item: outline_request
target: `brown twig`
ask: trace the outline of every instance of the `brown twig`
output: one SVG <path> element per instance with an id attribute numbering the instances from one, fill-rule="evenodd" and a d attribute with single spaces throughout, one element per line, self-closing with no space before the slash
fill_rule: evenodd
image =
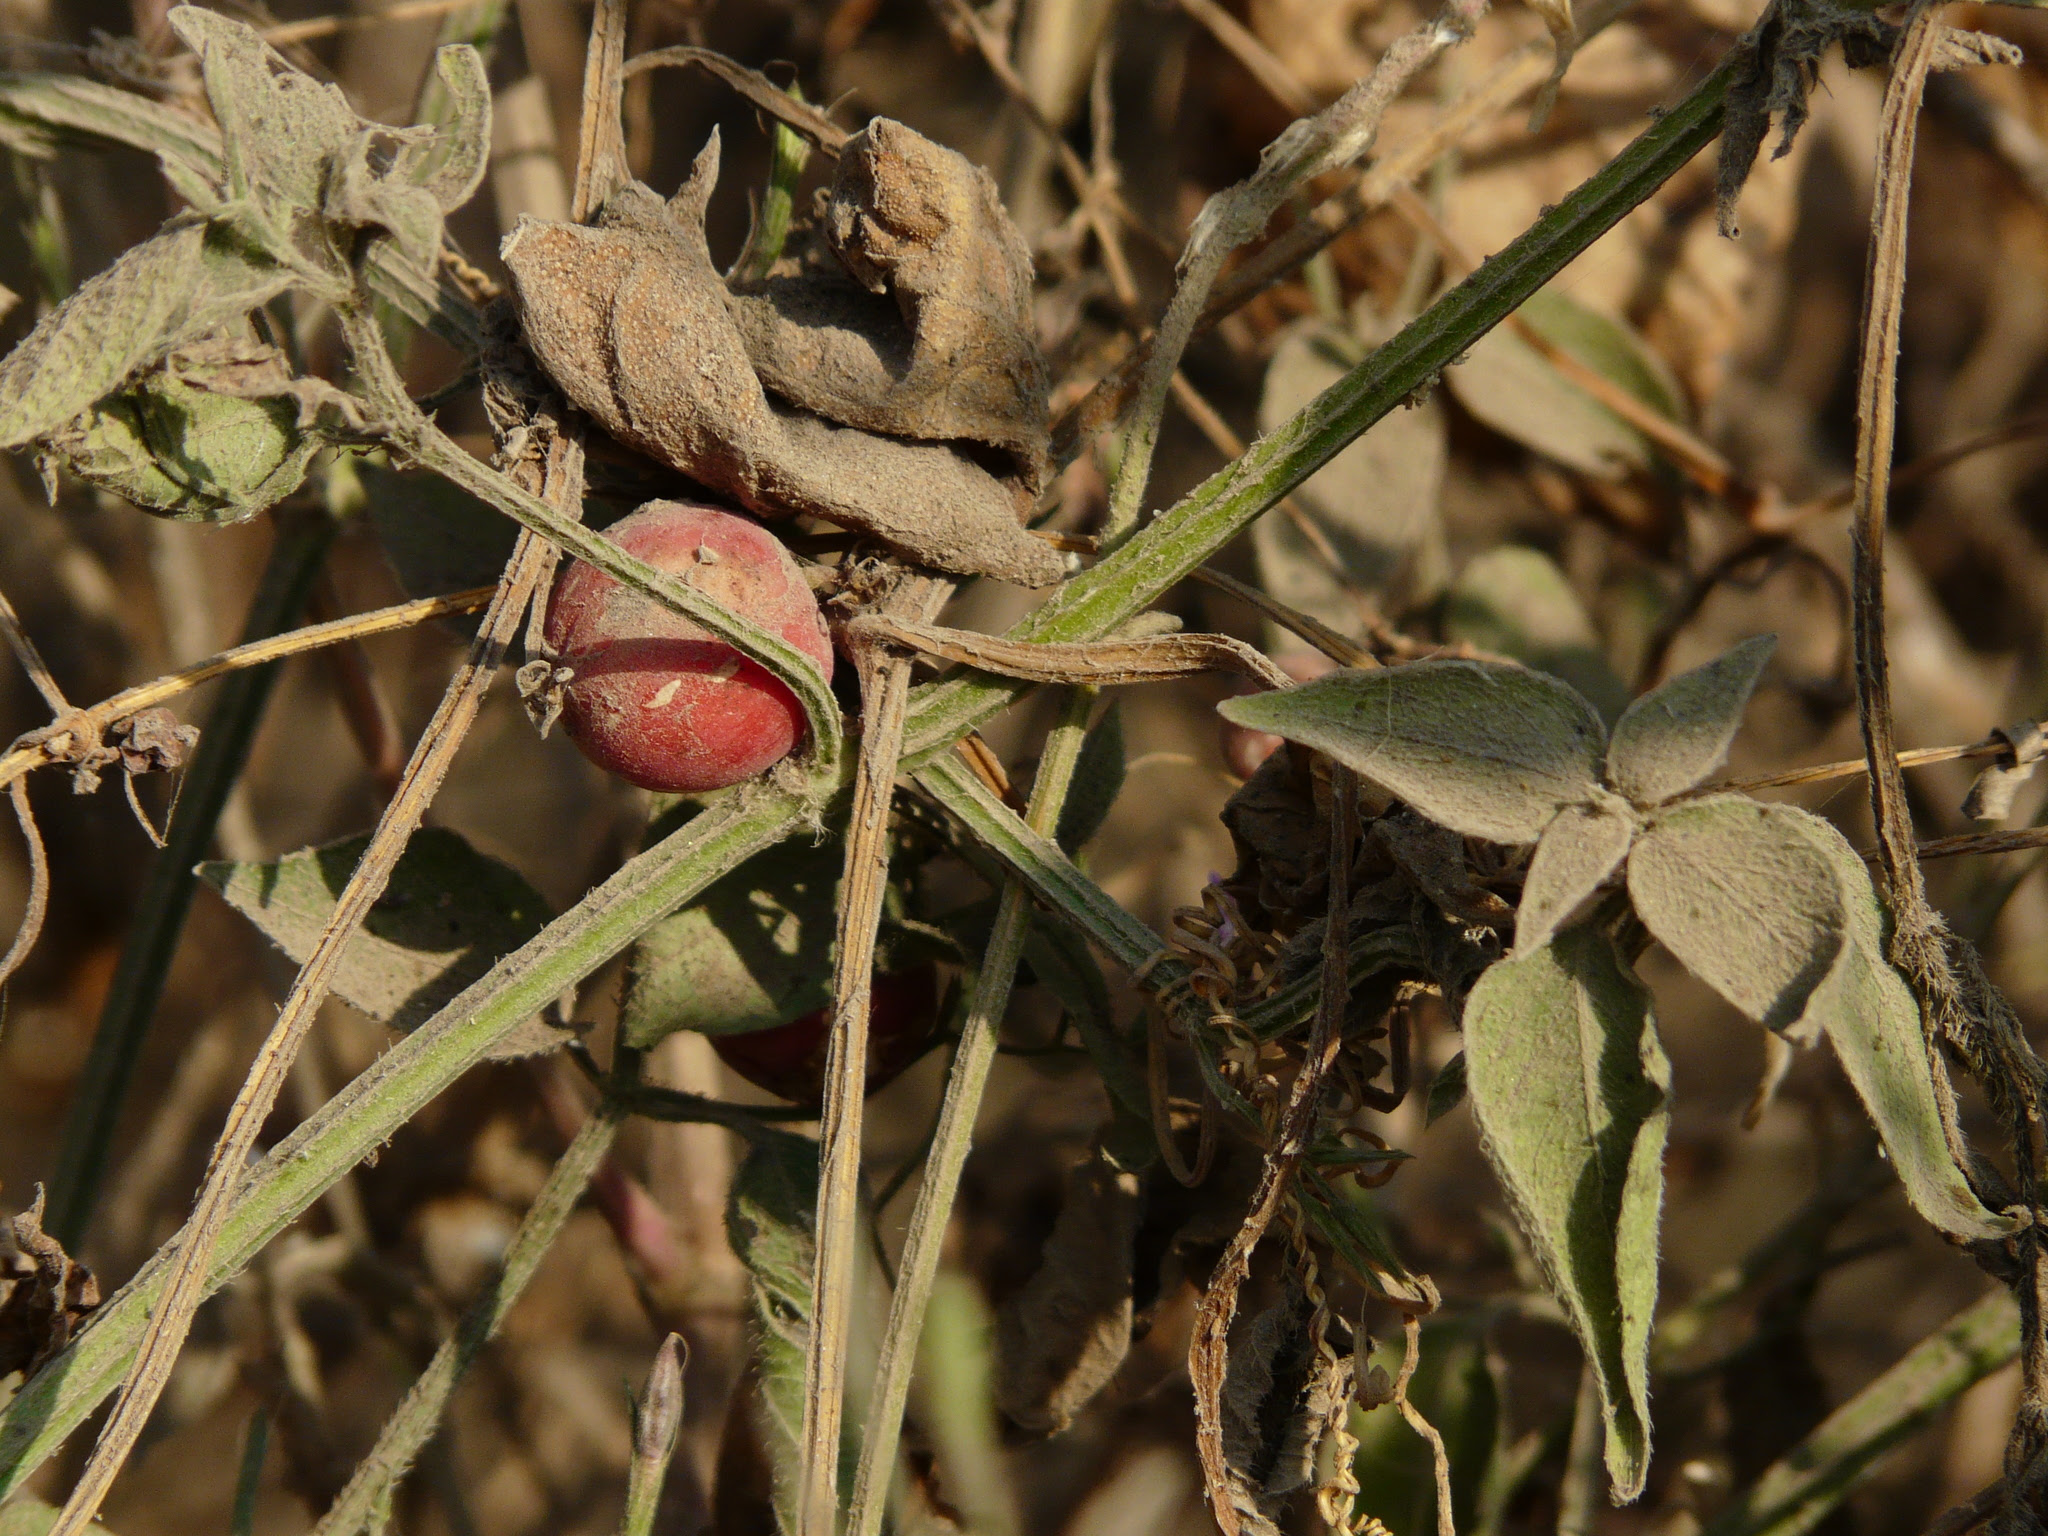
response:
<path id="1" fill-rule="evenodd" d="M 70 712 L 71 706 L 37 648 L 27 634 L 11 601 L 0 592 L 0 630 L 39 693 L 53 714 L 60 717 Z"/>
<path id="2" fill-rule="evenodd" d="M 1250 606 L 1274 623 L 1296 635 L 1342 666 L 1372 668 L 1381 665 L 1371 653 L 1312 616 L 1286 605 L 1268 594 L 1209 566 L 1200 566 L 1190 573 L 1191 578 Z"/>
<path id="3" fill-rule="evenodd" d="M 2001 1477 L 1987 1485 L 1970 1498 L 1944 1512 L 1928 1529 L 1926 1536 L 1965 1536 L 1996 1513 L 2006 1497 L 2005 1481 Z"/>
<path id="4" fill-rule="evenodd" d="M 860 1219 L 861 1149 L 867 1070 L 867 1038 L 875 947 L 889 867 L 888 821 L 911 683 L 911 662 L 863 642 L 857 633 L 851 638 L 862 691 L 862 728 L 846 840 L 834 973 L 834 1001 L 820 1130 L 821 1152 L 813 1276 L 811 1334 L 806 1357 L 798 1536 L 833 1536 L 837 1524 L 839 1454 Z M 930 619 L 950 592 L 950 584 L 930 576 L 908 575 L 880 604 L 882 610 L 915 622 Z"/>
<path id="5" fill-rule="evenodd" d="M 409 627 L 435 617 L 476 611 L 489 603 L 495 588 L 476 588 L 443 597 L 420 600 L 307 627 L 224 651 L 151 681 L 123 691 L 27 735 L 0 759 L 0 785 L 10 785 L 38 767 L 70 761 L 65 752 L 73 745 L 96 743 L 113 723 L 189 691 L 223 675 L 320 648 Z"/>
<path id="6" fill-rule="evenodd" d="M 25 783 L 17 780 L 6 787 L 29 855 L 30 886 L 23 915 L 16 934 L 0 963 L 0 988 L 4 986 L 31 951 L 40 934 L 47 913 L 50 879 L 47 853 L 30 805 Z"/>

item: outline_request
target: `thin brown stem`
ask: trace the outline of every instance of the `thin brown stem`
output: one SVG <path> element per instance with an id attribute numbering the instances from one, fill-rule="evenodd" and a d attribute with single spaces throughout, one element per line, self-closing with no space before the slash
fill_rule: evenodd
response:
<path id="1" fill-rule="evenodd" d="M 34 685 L 53 714 L 60 717 L 68 713 L 71 707 L 62 690 L 22 625 L 15 609 L 4 593 L 0 593 L 0 630 Z"/>
<path id="2" fill-rule="evenodd" d="M 863 717 L 839 902 L 832 1019 L 820 1131 L 821 1153 L 810 1337 L 806 1360 L 798 1536 L 833 1536 L 837 1524 L 839 1455 L 856 1263 L 860 1230 L 861 1151 L 867 1071 L 867 1040 L 875 947 L 888 873 L 888 821 L 910 692 L 912 663 L 854 638 L 854 649 L 862 687 Z M 950 584 L 925 576 L 909 576 L 882 602 L 883 610 L 915 622 L 929 619 L 950 591 Z"/>

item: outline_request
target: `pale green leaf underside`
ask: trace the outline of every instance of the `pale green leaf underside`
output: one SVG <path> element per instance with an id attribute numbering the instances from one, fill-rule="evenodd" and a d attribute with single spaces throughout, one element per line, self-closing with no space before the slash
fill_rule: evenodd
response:
<path id="1" fill-rule="evenodd" d="M 1802 812 L 1791 811 L 1787 824 L 1802 834 L 1838 877 L 1847 916 L 1845 943 L 1834 968 L 1810 1001 L 1805 1022 L 1827 1034 L 1847 1075 L 1866 1106 L 1914 1209 L 1940 1230 L 1971 1241 L 2008 1235 L 2021 1223 L 1987 1209 L 1970 1188 L 1948 1151 L 1917 1003 L 1905 981 L 1885 959 L 1886 923 L 1862 860 L 1829 822 Z"/>
<path id="2" fill-rule="evenodd" d="M 1217 707 L 1233 723 L 1270 732 L 1320 750 L 1442 825 L 1462 834 L 1507 844 L 1533 843 L 1561 808 L 1593 798 L 1605 731 L 1587 701 L 1557 679 L 1518 667 L 1459 660 L 1432 660 L 1374 671 L 1346 670 L 1294 688 L 1227 700 Z"/>
<path id="3" fill-rule="evenodd" d="M 1496 963 L 1483 975 L 1468 999 L 1463 1023 L 1468 1092 L 1486 1149 L 1555 1294 L 1582 1343 L 1600 1391 L 1607 1432 L 1606 1462 L 1617 1499 L 1633 1499 L 1642 1490 L 1649 1454 L 1647 1345 L 1655 1306 L 1669 1067 L 1656 1034 L 1648 995 L 1599 928 L 1581 926 L 1522 957 Z"/>
<path id="4" fill-rule="evenodd" d="M 1795 1026 L 1841 950 L 1845 919 L 1837 882 L 1826 861 L 1795 823 L 1795 811 L 1733 795 L 1719 795 L 1678 806 L 1652 819 L 1629 856 L 1628 888 L 1638 916 L 1679 962 L 1753 1020 L 1773 1030 Z"/>
<path id="5" fill-rule="evenodd" d="M 1656 805 L 1698 785 L 1722 765 L 1762 669 L 1775 649 L 1775 635 L 1747 638 L 1716 659 L 1673 678 L 1636 700 L 1617 722 L 1608 751 L 1608 779 L 1614 789 L 1639 806 Z"/>
<path id="6" fill-rule="evenodd" d="M 1573 920 L 1600 884 L 1619 867 L 1627 855 L 1638 821 L 1628 805 L 1610 794 L 1591 803 L 1565 808 L 1544 832 L 1531 859 L 1517 915 L 1515 953 L 1524 955 L 1540 947 L 1560 928 Z"/>
<path id="7" fill-rule="evenodd" d="M 343 952 L 333 991 L 352 1006 L 395 1029 L 410 1031 L 485 974 L 497 961 L 537 936 L 552 916 L 544 900 L 515 870 L 477 851 L 452 830 L 428 828 L 414 834 L 368 919 Z M 265 863 L 211 862 L 200 866 L 201 877 L 296 963 L 310 956 L 368 839 L 360 836 Z M 500 1045 L 493 1055 L 524 1055 L 560 1042 L 562 1034 L 534 1022 Z"/>

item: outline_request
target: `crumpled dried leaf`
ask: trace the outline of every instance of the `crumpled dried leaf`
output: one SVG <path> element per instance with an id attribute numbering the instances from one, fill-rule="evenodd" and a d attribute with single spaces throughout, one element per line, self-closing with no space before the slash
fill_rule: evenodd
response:
<path id="1" fill-rule="evenodd" d="M 1963 813 L 1972 819 L 1991 822 L 2003 821 L 2010 814 L 2018 790 L 2032 777 L 2048 747 L 2048 736 L 2037 721 L 2024 721 L 1992 731 L 1992 735 L 2004 743 L 2004 751 L 1973 783 L 1962 805 Z"/>
<path id="2" fill-rule="evenodd" d="M 12 1281 L 4 1301 L 0 1301 L 0 1381 L 17 1370 L 29 1376 L 60 1352 L 100 1304 L 99 1284 L 89 1268 L 66 1255 L 60 1244 L 41 1229 L 46 1193 L 39 1184 L 31 1207 L 11 1218 L 10 1229 L 16 1253 L 0 1258 L 0 1277 Z"/>
<path id="3" fill-rule="evenodd" d="M 476 851 L 452 829 L 426 828 L 413 834 L 384 893 L 342 955 L 333 991 L 350 1005 L 398 1030 L 411 1030 L 543 928 L 552 916 L 544 900 L 515 870 Z M 359 836 L 264 863 L 211 862 L 200 865 L 200 876 L 297 963 L 311 954 L 368 839 Z M 553 1049 L 569 1036 L 537 1018 L 515 1031 L 490 1053 L 496 1060 Z"/>
<path id="4" fill-rule="evenodd" d="M 717 176 L 719 147 L 715 133 L 677 196 L 667 203 L 636 182 L 609 199 L 595 227 L 523 220 L 502 246 L 529 345 L 562 392 L 616 437 L 768 517 L 808 514 L 876 537 L 916 562 L 958 574 L 990 575 L 1031 586 L 1049 585 L 1064 576 L 1065 557 L 1020 525 L 1030 497 L 949 445 L 880 436 L 772 402 L 757 374 L 705 241 L 702 217 Z"/>
<path id="5" fill-rule="evenodd" d="M 1005 676 L 1074 685 L 1111 686 L 1166 680 L 1212 670 L 1236 673 L 1273 688 L 1288 688 L 1295 680 L 1255 648 L 1232 637 L 1213 633 L 1154 635 L 1087 642 L 1027 642 L 931 624 L 916 623 L 869 611 L 848 624 L 849 634 L 879 640 L 917 654 L 951 660 Z"/>
<path id="6" fill-rule="evenodd" d="M 1270 1306 L 1242 1320 L 1233 1328 L 1222 1402 L 1224 1446 L 1242 1531 L 1249 1536 L 1278 1536 L 1279 1497 L 1304 1486 L 1301 1450 L 1306 1441 L 1311 1474 L 1323 1416 L 1309 1413 L 1314 1361 L 1309 1331 L 1312 1312 L 1307 1298 L 1296 1284 Z"/>
<path id="7" fill-rule="evenodd" d="M 1060 1214 L 1045 1246 L 1038 1271 L 1001 1309 L 997 1321 L 997 1407 L 1023 1430 L 1040 1435 L 1058 1434 L 1113 1376 L 1129 1351 L 1133 1318 L 1134 1243 L 1143 1206 L 1140 1180 L 1098 1146 L 1067 1175 Z"/>
<path id="8" fill-rule="evenodd" d="M 1034 498 L 1044 487 L 1049 439 L 1047 370 L 1034 338 L 1030 255 L 986 171 L 899 123 L 878 117 L 844 146 L 826 209 L 823 235 L 845 274 L 836 281 L 814 267 L 734 292 L 729 303 L 749 354 L 765 386 L 791 403 L 843 424 L 893 436 L 986 443 L 1015 459 L 1014 479 Z"/>

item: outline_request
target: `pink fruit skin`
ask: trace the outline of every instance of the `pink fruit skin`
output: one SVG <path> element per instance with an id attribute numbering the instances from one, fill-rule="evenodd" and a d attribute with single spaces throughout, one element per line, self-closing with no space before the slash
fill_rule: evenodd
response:
<path id="1" fill-rule="evenodd" d="M 558 577 L 548 608 L 544 634 L 556 657 L 575 674 L 565 691 L 563 722 L 569 737 L 599 766 L 651 791 L 687 793 L 719 789 L 754 777 L 792 752 L 807 731 L 804 711 L 793 693 L 764 669 L 705 629 L 581 562 L 573 562 Z M 834 666 L 831 644 L 816 600 L 789 552 L 756 522 L 719 508 L 675 500 L 648 503 L 606 530 L 606 537 L 658 569 L 671 573 L 812 657 L 829 681 Z"/>

